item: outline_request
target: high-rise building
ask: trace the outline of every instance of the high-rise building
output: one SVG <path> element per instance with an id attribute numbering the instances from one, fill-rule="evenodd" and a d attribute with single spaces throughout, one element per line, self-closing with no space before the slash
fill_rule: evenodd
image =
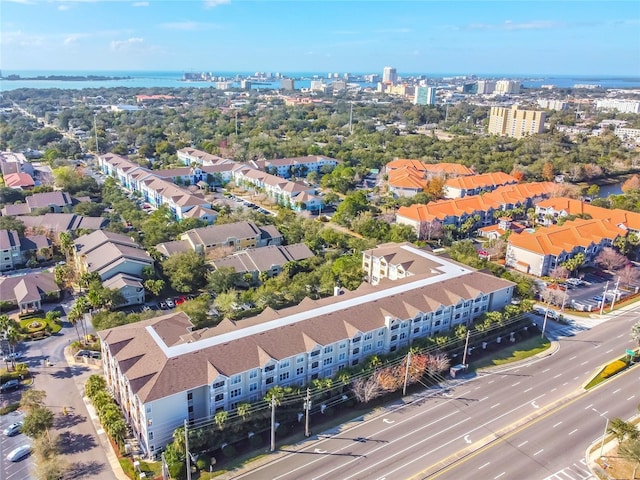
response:
<path id="1" fill-rule="evenodd" d="M 496 81 L 490 80 L 479 80 L 477 83 L 477 94 L 491 94 L 495 91 L 496 87 Z"/>
<path id="2" fill-rule="evenodd" d="M 282 78 L 280 84 L 281 82 L 281 89 L 286 90 L 295 90 L 295 84 L 294 79 L 284 78 Z"/>
<path id="3" fill-rule="evenodd" d="M 364 76 L 366 82 L 371 83 L 377 83 L 381 81 L 380 75 L 376 74 L 368 74 Z"/>
<path id="4" fill-rule="evenodd" d="M 386 66 L 388 67 L 384 67 L 383 72 L 383 83 L 389 83 L 394 84 L 397 82 L 398 78 L 396 68 Z"/>
<path id="5" fill-rule="evenodd" d="M 495 93 L 504 94 L 520 94 L 520 85 L 521 87 L 520 81 L 516 80 L 500 80 L 496 82 Z"/>
<path id="6" fill-rule="evenodd" d="M 333 92 L 337 92 L 346 90 L 346 82 L 342 80 L 334 80 L 332 84 Z"/>
<path id="7" fill-rule="evenodd" d="M 512 108 L 494 107 L 491 108 L 488 130 L 490 134 L 520 138 L 529 135 L 543 132 L 546 115 L 544 111 L 524 110 L 519 110 L 516 104 Z"/>
<path id="8" fill-rule="evenodd" d="M 436 102 L 436 88 L 434 87 L 419 86 L 415 88 L 414 100 L 413 103 L 417 105 L 434 105 Z"/>
<path id="9" fill-rule="evenodd" d="M 640 101 L 621 99 L 604 99 L 600 100 L 597 100 L 596 105 L 597 110 L 615 110 L 622 113 L 631 113 L 635 114 L 640 113 Z"/>

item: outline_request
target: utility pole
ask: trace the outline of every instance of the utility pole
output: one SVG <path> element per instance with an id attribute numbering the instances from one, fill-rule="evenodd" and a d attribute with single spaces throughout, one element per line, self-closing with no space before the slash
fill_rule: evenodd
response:
<path id="1" fill-rule="evenodd" d="M 309 437 L 310 436 L 309 427 L 309 421 L 311 405 L 310 388 L 307 388 L 306 393 L 306 399 L 304 404 L 305 412 L 305 437 Z"/>
<path id="2" fill-rule="evenodd" d="M 618 278 L 615 285 L 614 294 L 612 300 L 610 311 L 613 311 L 614 305 L 617 298 L 618 293 L 618 289 L 620 280 L 620 277 L 618 277 Z"/>
<path id="3" fill-rule="evenodd" d="M 235 114 L 235 135 L 237 138 L 238 134 L 238 113 L 236 109 Z"/>
<path id="4" fill-rule="evenodd" d="M 351 102 L 350 106 L 350 110 L 349 127 L 349 133 L 351 134 L 353 131 L 352 127 L 353 113 L 353 102 Z"/>
<path id="5" fill-rule="evenodd" d="M 185 440 L 186 462 L 187 476 L 187 480 L 191 480 L 191 459 L 189 450 L 188 439 L 188 424 L 186 419 L 184 420 Z"/>
<path id="6" fill-rule="evenodd" d="M 164 452 L 161 453 L 162 467 L 162 472 L 163 480 L 167 480 L 169 479 L 168 468 L 166 461 Z"/>
<path id="7" fill-rule="evenodd" d="M 403 389 L 403 396 L 407 395 L 406 394 L 406 391 L 408 380 L 410 363 L 411 359 L 411 350 L 409 350 L 407 356 L 407 357 L 404 380 Z"/>
<path id="8" fill-rule="evenodd" d="M 608 289 L 609 281 L 607 281 L 603 291 L 602 299 L 601 301 L 600 316 L 604 315 L 603 314 L 604 306 L 606 298 L 606 293 Z"/>
<path id="9" fill-rule="evenodd" d="M 94 114 L 94 130 L 96 146 L 96 154 L 98 157 L 99 153 L 98 139 L 97 130 L 97 124 L 96 120 L 97 116 L 98 115 Z"/>
<path id="10" fill-rule="evenodd" d="M 467 334 L 465 344 L 462 363 L 466 370 L 467 367 L 466 360 L 468 350 L 468 346 L 470 337 L 470 330 L 467 330 Z"/>
<path id="11" fill-rule="evenodd" d="M 270 450 L 271 452 L 275 451 L 276 446 L 275 443 L 275 419 L 276 405 L 276 401 L 275 396 L 272 396 L 271 403 L 271 443 Z"/>

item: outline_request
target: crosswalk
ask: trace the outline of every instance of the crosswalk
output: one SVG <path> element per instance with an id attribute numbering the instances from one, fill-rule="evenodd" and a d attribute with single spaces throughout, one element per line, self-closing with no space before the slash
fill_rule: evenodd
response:
<path id="1" fill-rule="evenodd" d="M 558 471 L 550 476 L 544 478 L 543 480 L 595 480 L 596 478 L 591 473 L 587 467 L 585 459 L 583 458 L 578 463 L 574 463 L 570 466 Z"/>

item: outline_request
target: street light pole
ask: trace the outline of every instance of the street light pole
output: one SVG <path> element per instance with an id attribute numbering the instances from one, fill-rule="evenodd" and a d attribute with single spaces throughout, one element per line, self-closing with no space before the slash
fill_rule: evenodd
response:
<path id="1" fill-rule="evenodd" d="M 463 355 L 463 359 L 462 363 L 466 371 L 467 366 L 466 361 L 466 359 L 468 350 L 468 346 L 470 337 L 470 330 L 467 330 L 467 334 L 465 344 Z"/>
<path id="2" fill-rule="evenodd" d="M 187 480 L 191 480 L 191 459 L 189 450 L 188 439 L 188 424 L 186 418 L 184 421 L 185 439 L 186 461 L 187 476 Z"/>
<path id="3" fill-rule="evenodd" d="M 606 293 L 608 289 L 609 281 L 607 281 L 605 286 L 604 289 L 602 298 L 601 302 L 600 315 L 601 317 L 603 314 L 604 306 L 606 298 Z"/>
<path id="4" fill-rule="evenodd" d="M 305 437 L 309 437 L 310 436 L 309 427 L 309 421 L 311 405 L 310 390 L 308 387 L 306 393 L 306 398 L 304 406 L 305 406 Z"/>
<path id="5" fill-rule="evenodd" d="M 614 292 L 611 305 L 610 312 L 613 311 L 613 310 L 618 293 L 618 289 L 620 280 L 620 277 L 618 277 L 618 278 L 615 285 Z"/>
<path id="6" fill-rule="evenodd" d="M 593 411 L 597 413 L 600 417 L 603 417 L 607 420 L 606 421 L 605 428 L 603 434 L 600 449 L 600 453 L 599 455 L 601 459 L 603 457 L 603 453 L 606 436 L 608 430 L 609 424 L 610 421 L 608 417 L 606 417 L 605 418 L 603 413 L 599 412 L 596 408 L 592 408 Z"/>
<path id="7" fill-rule="evenodd" d="M 275 395 L 273 395 L 271 401 L 271 441 L 270 450 L 271 452 L 275 451 L 275 420 L 276 404 L 276 400 Z"/>

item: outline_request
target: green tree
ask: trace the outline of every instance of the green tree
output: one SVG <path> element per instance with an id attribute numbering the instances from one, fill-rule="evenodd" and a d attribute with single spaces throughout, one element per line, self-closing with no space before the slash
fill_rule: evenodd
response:
<path id="1" fill-rule="evenodd" d="M 166 285 L 164 280 L 158 279 L 156 280 L 150 279 L 144 281 L 144 288 L 148 291 L 155 296 L 159 296 L 164 289 Z"/>
<path id="2" fill-rule="evenodd" d="M 362 271 L 361 258 L 357 255 L 350 255 L 348 256 L 342 256 L 335 260 L 332 266 L 332 271 L 340 285 L 352 290 L 356 289 L 362 283 L 364 275 Z"/>
<path id="3" fill-rule="evenodd" d="M 614 435 L 619 443 L 625 442 L 625 439 L 637 439 L 639 434 L 638 429 L 632 422 L 628 422 L 623 420 L 619 418 L 614 418 L 609 422 L 609 426 L 607 432 Z"/>
<path id="4" fill-rule="evenodd" d="M 196 328 L 202 328 L 211 324 L 211 322 L 208 314 L 210 307 L 210 301 L 207 295 L 202 295 L 194 299 L 186 301 L 177 307 L 177 310 L 186 313 L 194 324 Z"/>
<path id="5" fill-rule="evenodd" d="M 187 252 L 171 256 L 162 263 L 163 270 L 169 279 L 171 285 L 176 291 L 185 293 L 194 292 L 203 287 L 206 283 L 207 275 L 209 268 L 204 259 L 194 251 L 187 251 Z"/>
<path id="6" fill-rule="evenodd" d="M 221 410 L 214 415 L 214 420 L 219 430 L 223 430 L 226 422 L 228 418 L 228 412 L 224 410 Z"/>
<path id="7" fill-rule="evenodd" d="M 25 434 L 33 438 L 36 438 L 53 426 L 54 416 L 51 410 L 42 406 L 38 406 L 31 409 L 24 419 L 24 422 L 21 431 Z"/>
<path id="8" fill-rule="evenodd" d="M 103 376 L 99 375 L 91 375 L 85 383 L 85 393 L 88 398 L 92 400 L 98 392 L 102 391 L 106 391 L 106 381 Z"/>
<path id="9" fill-rule="evenodd" d="M 630 462 L 633 463 L 634 467 L 633 472 L 631 478 L 635 480 L 637 470 L 640 465 L 640 439 L 637 438 L 628 440 L 621 444 L 618 450 L 619 455 Z"/>
<path id="10" fill-rule="evenodd" d="M 240 274 L 236 272 L 233 267 L 221 267 L 210 273 L 208 277 L 208 288 L 218 294 L 226 292 L 234 288 L 240 279 Z"/>
<path id="11" fill-rule="evenodd" d="M 46 392 L 43 390 L 30 389 L 23 392 L 20 402 L 21 407 L 28 413 L 38 408 L 44 407 L 44 401 L 46 398 Z"/>

